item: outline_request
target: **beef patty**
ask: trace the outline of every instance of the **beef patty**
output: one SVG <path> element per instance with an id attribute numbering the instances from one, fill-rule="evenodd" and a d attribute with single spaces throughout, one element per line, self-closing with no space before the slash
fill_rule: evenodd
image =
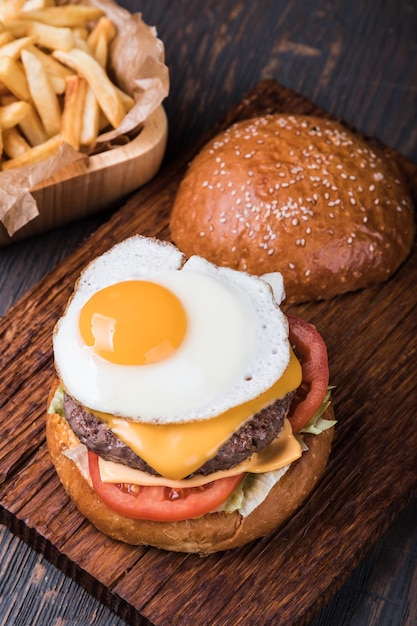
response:
<path id="1" fill-rule="evenodd" d="M 276 401 L 259 412 L 236 432 L 231 437 L 219 450 L 216 456 L 210 459 L 193 474 L 207 475 L 213 472 L 230 468 L 241 462 L 256 452 L 262 452 L 277 436 L 282 428 L 284 419 L 288 412 L 294 393 L 289 393 L 283 398 Z M 65 417 L 74 432 L 82 443 L 90 450 L 107 460 L 121 463 L 154 475 L 159 474 L 152 468 L 110 430 L 107 425 L 73 399 L 68 394 L 64 394 L 64 409 Z"/>

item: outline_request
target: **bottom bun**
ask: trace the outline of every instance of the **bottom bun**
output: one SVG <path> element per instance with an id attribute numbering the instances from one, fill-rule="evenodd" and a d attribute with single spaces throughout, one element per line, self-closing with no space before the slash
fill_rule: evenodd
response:
<path id="1" fill-rule="evenodd" d="M 64 418 L 56 414 L 48 413 L 46 423 L 47 445 L 58 475 L 66 491 L 81 513 L 102 532 L 111 538 L 135 545 L 148 545 L 171 551 L 206 554 L 238 547 L 270 533 L 281 525 L 287 518 L 293 514 L 314 488 L 325 469 L 330 451 L 333 437 L 333 427 L 318 435 L 306 435 L 305 441 L 309 449 L 294 463 L 283 477 L 272 489 L 264 501 L 245 518 L 237 511 L 231 513 L 221 512 L 210 513 L 198 518 L 177 522 L 157 522 L 127 518 L 113 511 L 102 502 L 78 468 L 76 464 L 62 453 L 66 450 L 78 444 L 79 441 Z M 323 416 L 326 419 L 333 419 L 333 410 L 331 405 Z"/>

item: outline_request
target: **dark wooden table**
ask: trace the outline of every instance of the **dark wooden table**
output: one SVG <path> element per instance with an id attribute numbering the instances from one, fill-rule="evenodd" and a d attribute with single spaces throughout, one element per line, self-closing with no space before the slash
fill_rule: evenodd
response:
<path id="1" fill-rule="evenodd" d="M 345 120 L 367 134 L 377 137 L 417 163 L 417 4 L 411 0 L 386 0 L 374 3 L 357 0 L 319 0 L 312 2 L 297 0 L 267 0 L 256 3 L 245 0 L 190 2 L 183 0 L 120 0 L 120 4 L 134 11 L 141 11 L 146 22 L 156 26 L 166 48 L 166 59 L 171 74 L 171 91 L 165 105 L 169 120 L 170 134 L 166 158 L 169 162 L 198 139 L 224 113 L 261 79 L 271 77 L 304 95 L 324 109 Z M 417 500 L 413 500 L 398 516 L 383 537 L 372 546 L 367 556 L 327 606 L 314 620 L 315 625 L 411 625 L 417 622 Z M 0 527 L 0 624 L 73 624 L 123 624 L 120 619 L 4 527 Z M 106 213 L 0 250 L 0 314 L 4 315 L 19 298 L 55 267 L 110 215 Z"/>

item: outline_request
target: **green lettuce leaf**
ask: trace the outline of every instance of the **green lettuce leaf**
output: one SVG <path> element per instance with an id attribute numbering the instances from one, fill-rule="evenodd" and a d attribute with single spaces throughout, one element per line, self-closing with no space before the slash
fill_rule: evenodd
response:
<path id="1" fill-rule="evenodd" d="M 336 424 L 336 420 L 330 420 L 324 419 L 321 417 L 331 403 L 331 392 L 334 386 L 329 386 L 326 394 L 320 406 L 312 417 L 309 421 L 299 432 L 312 434 L 319 435 L 324 431 L 330 428 Z"/>
<path id="2" fill-rule="evenodd" d="M 266 497 L 275 484 L 279 481 L 289 468 L 290 464 L 277 470 L 260 474 L 249 473 L 236 490 L 232 494 L 229 498 L 218 510 L 228 512 L 232 512 L 236 510 L 244 517 L 250 514 Z"/>
<path id="3" fill-rule="evenodd" d="M 48 408 L 48 413 L 54 413 L 64 417 L 64 392 L 63 388 L 60 384 L 56 390 L 54 395 Z"/>

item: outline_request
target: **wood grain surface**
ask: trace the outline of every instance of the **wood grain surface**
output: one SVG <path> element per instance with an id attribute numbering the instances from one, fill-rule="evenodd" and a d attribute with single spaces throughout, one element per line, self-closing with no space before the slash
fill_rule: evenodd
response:
<path id="1" fill-rule="evenodd" d="M 175 162 L 131 200 L 13 308 L 0 322 L 0 339 L 7 347 L 0 360 L 3 375 L 0 385 L 1 405 L 8 408 L 3 417 L 4 436 L 0 445 L 0 495 L 2 520 L 14 531 L 131 623 L 174 624 L 205 623 L 214 624 L 257 623 L 261 611 L 265 623 L 307 623 L 338 589 L 369 548 L 417 492 L 416 459 L 417 433 L 413 422 L 417 385 L 413 370 L 415 350 L 408 339 L 417 333 L 417 291 L 407 290 L 407 284 L 417 278 L 417 249 L 391 280 L 381 286 L 320 303 L 309 303 L 288 309 L 319 326 L 328 346 L 335 408 L 339 420 L 330 463 L 319 487 L 292 519 L 271 536 L 239 549 L 203 558 L 120 544 L 104 537 L 85 521 L 65 495 L 52 467 L 45 444 L 44 424 L 45 394 L 53 373 L 51 342 L 52 329 L 84 264 L 114 243 L 136 232 L 168 239 L 168 220 L 170 207 L 183 171 L 196 147 Z M 234 121 L 270 110 L 322 114 L 311 102 L 272 81 L 264 81 L 245 97 L 242 103 L 229 112 L 215 130 Z M 417 199 L 417 169 L 407 163 L 407 172 Z M 401 413 L 401 437 L 393 414 L 400 409 Z M 377 419 L 380 431 L 374 432 Z"/>
<path id="2" fill-rule="evenodd" d="M 185 0 L 119 0 L 120 4 L 133 11 L 142 11 L 145 21 L 156 26 L 165 46 L 171 81 L 170 95 L 165 104 L 169 121 L 167 164 L 173 161 L 213 126 L 218 117 L 243 98 L 245 92 L 263 78 L 274 77 L 369 135 L 376 136 L 417 163 L 416 85 L 417 67 L 417 6 L 412 0 L 388 0 L 365 3 L 360 0 L 320 0 L 310 3 L 299 0 L 264 0 L 260 3 L 243 0 L 192 2 Z M 119 626 L 125 623 L 103 605 L 101 587 L 75 567 L 66 568 L 66 562 L 43 540 L 34 546 L 66 571 L 68 578 L 46 558 L 15 537 L 5 526 L 0 525 L 0 624 L 16 626 L 53 624 L 74 626 L 92 624 Z M 417 498 L 401 512 L 403 501 L 398 508 L 398 516 L 361 562 L 340 590 L 312 622 L 315 626 L 413 626 L 417 621 Z M 0 316 L 4 314 L 43 277 L 65 259 L 98 227 L 111 217 L 110 211 L 0 250 Z M 403 289 L 392 313 L 397 314 L 413 287 L 414 260 L 408 282 L 400 271 Z M 285 580 L 285 571 L 274 570 L 270 573 L 274 583 L 260 595 L 269 604 L 280 581 Z M 222 578 L 225 587 L 242 587 L 244 581 L 237 581 L 237 569 Z M 415 352 L 415 337 L 409 337 L 400 366 Z M 379 400 L 375 408 L 367 398 L 368 419 L 378 420 Z M 165 577 L 165 591 L 160 598 L 162 604 L 171 590 L 171 567 Z M 393 419 L 402 420 L 402 397 L 396 392 L 398 402 Z M 111 598 L 111 607 L 129 619 L 117 598 Z M 384 380 L 383 397 L 389 396 L 392 385 L 388 374 Z M 262 605 L 256 617 L 256 624 L 269 623 L 264 617 Z M 338 410 L 343 401 L 340 384 L 335 399 Z M 353 387 L 356 380 L 354 363 L 349 368 Z M 316 576 L 314 571 L 306 585 L 315 587 Z M 351 333 L 355 345 L 360 345 L 359 334 Z M 331 472 L 338 472 L 338 463 L 332 459 Z M 36 310 L 28 307 L 27 316 L 36 316 Z M 70 575 L 80 581 L 89 592 L 72 580 Z M 347 496 L 361 486 L 348 487 Z M 350 460 L 337 452 L 344 465 Z M 211 602 L 210 579 L 206 594 Z M 353 519 L 357 512 L 352 504 L 350 511 Z M 243 602 L 252 602 L 254 591 Z M 389 369 L 395 371 L 396 363 L 392 361 Z M 5 403 L 0 416 L 9 410 Z M 277 617 L 272 623 L 285 623 Z M 380 336 L 386 336 L 381 325 Z"/>

